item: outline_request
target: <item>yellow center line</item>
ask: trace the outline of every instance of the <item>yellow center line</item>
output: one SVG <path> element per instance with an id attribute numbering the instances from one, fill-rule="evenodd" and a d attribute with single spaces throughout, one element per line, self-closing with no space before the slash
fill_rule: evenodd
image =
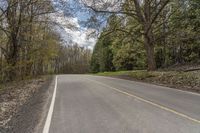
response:
<path id="1" fill-rule="evenodd" d="M 164 106 L 153 102 L 145 99 L 141 97 L 134 94 L 131 94 L 127 92 L 121 90 L 108 85 L 98 81 L 93 80 L 86 78 L 87 79 L 91 81 L 95 82 L 99 84 L 107 87 L 118 92 L 123 94 L 137 99 L 141 101 L 149 104 L 161 109 L 172 113 L 187 119 L 196 123 L 200 124 L 200 120 L 198 120 L 187 115 L 176 111 L 167 107 L 164 107 Z"/>

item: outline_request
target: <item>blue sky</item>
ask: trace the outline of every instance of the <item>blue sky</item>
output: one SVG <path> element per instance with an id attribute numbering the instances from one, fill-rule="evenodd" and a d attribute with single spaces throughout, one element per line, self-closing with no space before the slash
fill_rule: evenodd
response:
<path id="1" fill-rule="evenodd" d="M 94 46 L 96 42 L 97 38 L 95 37 L 88 37 L 88 35 L 96 31 L 96 29 L 92 28 L 88 28 L 84 23 L 80 23 L 87 20 L 91 15 L 85 10 L 80 10 L 80 5 L 79 5 L 72 0 L 63 0 L 67 3 L 62 4 L 57 0 L 54 1 L 55 5 L 59 11 L 53 15 L 53 20 L 60 24 L 60 29 L 58 26 L 57 29 L 61 35 L 61 36 L 68 44 L 72 44 L 77 43 L 78 45 L 86 47 L 92 49 Z M 96 28 L 98 28 L 97 26 Z"/>

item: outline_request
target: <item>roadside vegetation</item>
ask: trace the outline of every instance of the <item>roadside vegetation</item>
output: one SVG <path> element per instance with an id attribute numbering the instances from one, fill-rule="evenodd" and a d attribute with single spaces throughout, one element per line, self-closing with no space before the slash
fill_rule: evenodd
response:
<path id="1" fill-rule="evenodd" d="M 57 0 L 1 0 L 0 5 L 0 129 L 5 126 L 16 113 L 19 106 L 25 104 L 28 99 L 38 90 L 43 83 L 48 81 L 47 77 L 41 77 L 41 75 L 68 74 L 72 74 L 95 73 L 96 75 L 109 76 L 160 84 L 171 87 L 198 92 L 200 92 L 200 0 L 115 0 L 112 2 L 108 1 L 84 0 L 73 0 L 80 5 L 73 5 L 73 11 L 69 13 L 68 1 L 64 0 L 59 0 L 67 10 L 63 12 L 71 17 L 76 13 L 84 11 L 88 12 L 90 17 L 87 22 L 80 22 L 80 25 L 87 25 L 89 30 L 99 28 L 87 36 L 97 35 L 99 32 L 98 39 L 93 51 L 89 49 L 70 42 L 70 44 L 63 40 L 55 27 L 58 26 L 53 20 L 52 14 L 56 12 L 55 6 L 53 3 Z M 67 26 L 73 29 L 72 24 Z M 85 9 L 76 9 L 80 7 Z M 184 68 L 179 66 L 187 66 Z"/>
<path id="2" fill-rule="evenodd" d="M 95 74 L 95 75 L 102 76 L 106 76 L 118 78 L 126 79 L 130 80 L 146 82 L 164 86 L 175 88 L 183 90 L 186 90 L 200 93 L 200 71 L 185 72 L 181 71 L 154 71 L 138 70 L 135 70 L 131 71 L 126 71 L 108 72 L 104 72 Z"/>
<path id="3" fill-rule="evenodd" d="M 150 3 L 150 1 L 146 0 L 140 3 L 136 0 L 131 1 L 127 0 L 123 4 L 122 8 L 119 12 L 122 14 L 112 13 L 108 19 L 108 23 L 101 33 L 95 46 L 91 60 L 91 71 L 98 74 L 96 75 L 113 76 L 127 76 L 139 80 L 164 84 L 168 86 L 181 88 L 183 85 L 190 90 L 199 90 L 200 56 L 200 0 L 178 0 L 170 1 L 166 0 L 156 3 L 156 1 Z M 95 6 L 89 6 L 98 13 L 103 10 L 101 9 L 95 8 Z M 111 13 L 111 11 L 104 8 L 103 12 L 107 12 Z"/>
<path id="4" fill-rule="evenodd" d="M 173 66 L 178 66 L 187 64 L 191 64 L 198 65 L 200 62 L 200 31 L 200 2 L 197 0 L 190 0 L 168 2 L 159 14 L 156 21 L 153 24 L 151 33 L 154 37 L 152 46 L 154 51 L 150 57 L 146 49 L 145 40 L 145 32 L 142 25 L 135 18 L 128 15 L 116 15 L 114 14 L 109 17 L 107 25 L 104 29 L 99 38 L 94 49 L 91 62 L 91 68 L 92 72 L 96 72 L 113 71 L 145 69 L 150 70 L 162 69 L 167 68 Z M 152 56 L 154 61 L 155 59 L 156 69 L 150 69 L 148 59 Z M 124 5 L 123 11 L 126 12 L 132 4 L 135 4 L 128 1 Z M 151 6 L 150 4 L 149 10 L 154 10 L 153 1 Z M 143 5 L 139 8 L 143 9 L 147 5 Z M 147 17 L 144 14 L 143 17 Z"/>
<path id="5" fill-rule="evenodd" d="M 51 0 L 2 0 L 0 4 L 0 83 L 4 83 L 17 80 L 23 80 L 32 77 L 36 77 L 40 75 L 60 73 L 83 73 L 88 72 L 88 68 L 90 56 L 91 51 L 87 49 L 81 47 L 76 44 L 65 44 L 61 38 L 59 33 L 55 29 L 55 23 L 52 19 L 52 15 L 55 11 L 53 4 Z"/>
<path id="6" fill-rule="evenodd" d="M 52 16 L 56 11 L 52 0 L 1 0 L 0 3 L 0 132 L 8 132 L 4 130 L 14 127 L 7 127 L 9 123 L 23 105 L 27 103 L 35 93 L 39 91 L 42 85 L 50 80 L 47 75 L 70 73 L 84 73 L 89 72 L 89 61 L 91 57 L 91 50 L 80 46 L 74 43 L 65 43 L 56 29 L 59 25 L 53 20 Z M 48 90 L 48 86 L 44 89 Z M 7 131 L 11 133 L 15 131 Z"/>

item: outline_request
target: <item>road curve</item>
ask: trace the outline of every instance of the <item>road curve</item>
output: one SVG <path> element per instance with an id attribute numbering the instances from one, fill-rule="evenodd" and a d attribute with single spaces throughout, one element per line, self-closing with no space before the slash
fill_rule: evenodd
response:
<path id="1" fill-rule="evenodd" d="M 159 86 L 125 80 L 104 77 L 85 75 L 59 75 L 57 79 L 55 102 L 50 121 L 48 120 L 50 124 L 48 131 L 50 133 L 200 133 L 200 95 Z"/>

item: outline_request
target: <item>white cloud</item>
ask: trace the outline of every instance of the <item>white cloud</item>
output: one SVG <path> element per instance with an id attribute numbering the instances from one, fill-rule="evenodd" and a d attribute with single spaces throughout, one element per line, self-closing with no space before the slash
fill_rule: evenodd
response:
<path id="1" fill-rule="evenodd" d="M 67 42 L 77 43 L 80 46 L 87 47 L 91 49 L 93 48 L 95 44 L 97 39 L 93 37 L 88 37 L 88 36 L 90 33 L 95 31 L 95 29 L 88 29 L 80 26 L 80 24 L 78 22 L 78 18 L 69 17 L 65 17 L 62 11 L 58 13 L 57 13 L 52 16 L 53 20 L 59 24 L 62 28 L 61 27 L 58 31 L 60 32 L 62 38 Z"/>

